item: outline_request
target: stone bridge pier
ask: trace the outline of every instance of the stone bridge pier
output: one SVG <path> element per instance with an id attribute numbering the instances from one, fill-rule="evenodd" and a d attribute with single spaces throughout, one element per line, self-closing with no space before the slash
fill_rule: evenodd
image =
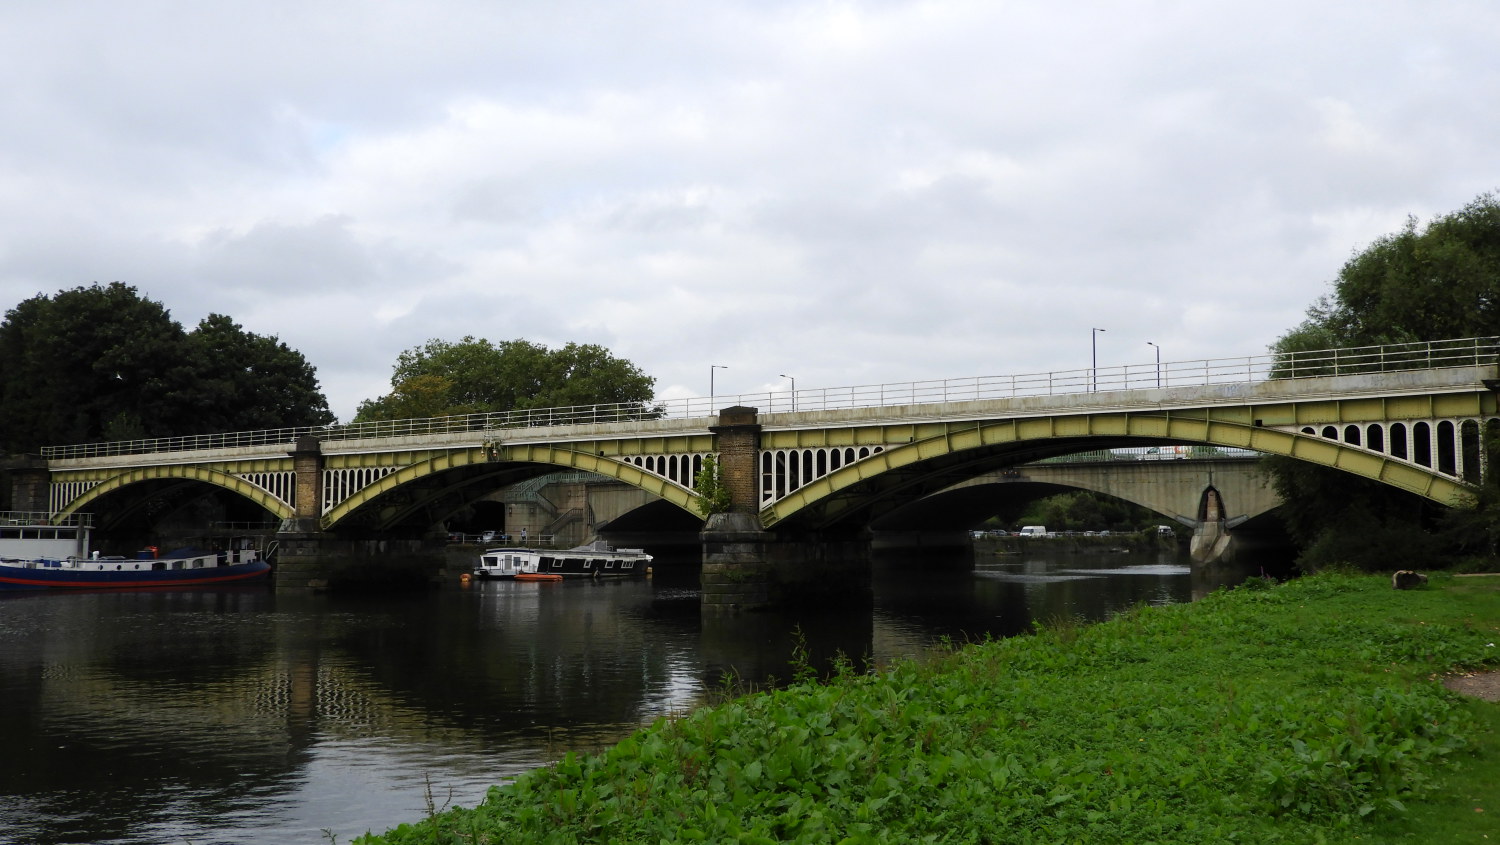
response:
<path id="1" fill-rule="evenodd" d="M 756 408 L 737 406 L 723 409 L 712 431 L 718 436 L 720 477 L 730 492 L 730 511 L 711 515 L 702 530 L 703 563 L 701 577 L 701 607 L 704 614 L 731 613 L 824 600 L 848 601 L 870 597 L 869 539 L 864 536 L 833 536 L 818 532 L 766 531 L 758 518 L 760 427 Z"/>
<path id="2" fill-rule="evenodd" d="M 434 552 L 429 542 L 420 538 L 365 537 L 345 536 L 323 528 L 321 516 L 325 459 L 319 439 L 310 436 L 298 438 L 291 453 L 295 477 L 296 516 L 284 521 L 276 536 L 278 547 L 274 584 L 277 591 L 319 590 L 327 587 L 330 581 L 341 580 L 373 586 L 393 586 L 420 578 L 441 565 L 441 554 Z"/>

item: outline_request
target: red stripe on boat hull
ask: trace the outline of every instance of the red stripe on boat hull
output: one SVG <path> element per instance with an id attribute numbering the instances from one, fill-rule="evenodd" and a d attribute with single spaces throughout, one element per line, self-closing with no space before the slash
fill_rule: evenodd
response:
<path id="1" fill-rule="evenodd" d="M 30 574 L 23 576 L 0 572 L 0 590 L 47 589 L 118 589 L 204 586 L 209 585 L 240 582 L 265 577 L 269 572 L 269 566 L 262 561 L 251 564 L 237 564 L 230 568 L 242 571 L 211 575 L 188 572 L 177 578 L 162 578 L 159 570 L 137 572 L 102 573 L 59 572 L 55 575 L 78 576 L 67 578 L 38 578 Z M 106 574 L 114 576 L 110 578 L 98 577 Z"/>

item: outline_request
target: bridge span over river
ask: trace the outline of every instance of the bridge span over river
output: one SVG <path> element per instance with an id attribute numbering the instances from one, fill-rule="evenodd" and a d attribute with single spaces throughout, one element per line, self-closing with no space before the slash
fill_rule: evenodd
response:
<path id="1" fill-rule="evenodd" d="M 1483 338 L 1029 374 L 527 411 L 46 448 L 37 459 L 13 461 L 13 505 L 65 516 L 117 502 L 144 501 L 169 486 L 214 484 L 256 505 L 281 523 L 278 585 L 304 584 L 372 548 L 429 541 L 445 518 L 500 487 L 564 468 L 597 473 L 652 493 L 668 506 L 700 520 L 694 481 L 712 455 L 729 494 L 727 509 L 710 517 L 702 528 L 704 603 L 744 608 L 859 575 L 842 562 L 861 559 L 869 524 L 901 507 L 987 473 L 1081 451 L 1164 444 L 1197 444 L 1285 456 L 1375 479 L 1447 505 L 1461 501 L 1486 472 L 1482 432 L 1499 425 L 1500 338 Z M 1210 547 L 1231 530 L 1222 511 L 1195 515 L 1195 529 Z"/>

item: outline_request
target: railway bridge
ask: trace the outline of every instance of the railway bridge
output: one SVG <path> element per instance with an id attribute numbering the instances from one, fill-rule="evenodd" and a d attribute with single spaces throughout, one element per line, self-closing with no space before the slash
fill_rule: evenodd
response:
<path id="1" fill-rule="evenodd" d="M 278 587 L 305 585 L 366 555 L 430 543 L 445 518 L 500 487 L 563 468 L 598 473 L 655 494 L 661 506 L 702 522 L 704 607 L 747 608 L 869 578 L 861 572 L 868 524 L 895 509 L 986 473 L 1080 451 L 1166 444 L 1194 444 L 1282 455 L 1364 476 L 1448 505 L 1463 501 L 1485 473 L 1484 434 L 1499 425 L 1500 338 L 1482 338 L 1066 371 L 616 405 L 504 412 L 415 420 L 51 447 L 31 459 L 12 460 L 13 508 L 51 511 L 58 518 L 108 505 L 117 518 L 146 518 L 146 503 L 168 489 L 204 484 L 223 488 L 280 523 Z M 728 507 L 702 521 L 695 481 L 711 456 L 728 495 Z M 1210 546 L 1231 529 L 1223 512 L 1209 512 L 1194 527 Z"/>

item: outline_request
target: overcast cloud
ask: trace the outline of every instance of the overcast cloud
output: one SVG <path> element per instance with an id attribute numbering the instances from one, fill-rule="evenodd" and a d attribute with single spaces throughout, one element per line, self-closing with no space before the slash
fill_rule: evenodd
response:
<path id="1" fill-rule="evenodd" d="M 165 304 L 188 329 L 214 311 L 296 348 L 315 366 L 335 414 L 348 421 L 359 401 L 386 393 L 396 355 L 433 338 L 599 343 L 644 368 L 664 396 L 706 395 L 712 363 L 717 394 L 785 389 L 787 373 L 803 388 L 1087 367 L 1097 326 L 1099 365 L 1152 362 L 1157 342 L 1166 361 L 1257 353 L 1299 322 L 1351 254 L 1415 216 L 1424 222 L 1500 187 L 1500 4 L 1471 2 L 807 2 L 504 2 L 488 1 L 53 2 L 0 5 L 0 305 L 116 279 Z"/>

